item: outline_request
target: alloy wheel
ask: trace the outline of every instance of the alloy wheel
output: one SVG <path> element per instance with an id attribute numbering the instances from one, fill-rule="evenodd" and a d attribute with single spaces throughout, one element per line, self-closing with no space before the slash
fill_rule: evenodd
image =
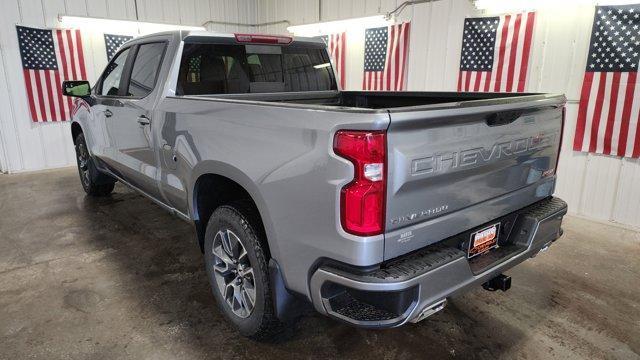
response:
<path id="1" fill-rule="evenodd" d="M 217 232 L 214 238 L 212 250 L 214 262 L 214 274 L 217 286 L 225 301 L 235 315 L 242 318 L 246 318 L 250 316 L 254 308 L 256 299 L 255 279 L 254 272 L 244 245 L 238 236 L 232 231 L 228 229 L 224 229 Z"/>
<path id="2" fill-rule="evenodd" d="M 82 182 L 86 185 L 88 185 L 90 180 L 89 163 L 89 157 L 88 152 L 84 143 L 85 142 L 79 142 L 77 146 L 77 160 Z"/>

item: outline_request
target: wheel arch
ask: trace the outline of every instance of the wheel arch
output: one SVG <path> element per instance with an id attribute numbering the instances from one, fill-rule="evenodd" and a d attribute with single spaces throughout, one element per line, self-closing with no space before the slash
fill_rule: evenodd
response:
<path id="1" fill-rule="evenodd" d="M 84 132 L 81 126 L 78 121 L 73 121 L 71 124 L 71 130 L 72 140 L 74 144 L 75 144 L 78 133 L 79 134 Z"/>
<path id="2" fill-rule="evenodd" d="M 261 231 L 264 236 L 269 253 L 269 257 L 275 256 L 274 251 L 276 251 L 274 244 L 273 226 L 265 203 L 257 186 L 251 178 L 235 167 L 224 163 L 213 161 L 208 161 L 200 164 L 194 169 L 189 197 L 189 206 L 192 218 L 196 226 L 196 231 L 199 244 L 203 251 L 205 229 L 211 214 L 219 206 L 240 200 L 249 200 L 254 207 L 261 222 Z"/>

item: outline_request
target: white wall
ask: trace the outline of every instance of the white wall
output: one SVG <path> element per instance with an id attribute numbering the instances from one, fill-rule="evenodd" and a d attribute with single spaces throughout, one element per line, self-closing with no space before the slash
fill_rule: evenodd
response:
<path id="1" fill-rule="evenodd" d="M 72 165 L 76 162 L 68 123 L 32 123 L 29 116 L 15 27 L 16 23 L 27 26 L 52 28 L 58 26 L 58 14 L 97 17 L 114 19 L 135 20 L 136 10 L 133 0 L 2 0 L 2 8 L 0 17 L 0 172 L 13 172 L 44 169 Z M 138 13 L 140 21 L 159 22 L 187 25 L 200 25 L 208 20 L 214 20 L 244 23 L 255 23 L 257 19 L 257 0 L 138 0 Z M 103 40 L 100 36 L 86 36 L 87 29 L 82 29 L 88 79 L 93 82 L 105 65 L 106 59 Z M 246 31 L 250 29 L 226 25 L 209 25 L 208 30 L 227 31 Z M 113 29 L 98 29 L 105 32 L 114 32 Z"/>
<path id="2" fill-rule="evenodd" d="M 640 161 L 636 160 L 574 152 L 571 147 L 577 114 L 577 102 L 584 72 L 594 6 L 568 6 L 559 1 L 553 8 L 539 9 L 537 14 L 531 60 L 531 72 L 527 91 L 565 93 L 568 98 L 567 120 L 559 169 L 559 178 L 556 194 L 569 202 L 571 213 L 598 220 L 615 222 L 640 228 Z M 458 69 L 464 16 L 494 15 L 490 12 L 481 12 L 475 9 L 469 0 L 442 0 L 437 2 L 408 6 L 399 17 L 400 21 L 411 20 L 411 41 L 409 53 L 408 90 L 446 90 L 455 91 Z M 266 0 L 258 2 L 258 18 L 260 22 L 288 19 L 295 25 L 324 21 L 352 18 L 386 13 L 401 4 L 404 0 L 361 0 L 353 1 L 331 0 Z M 348 39 L 347 75 L 347 89 L 361 89 L 363 65 L 363 53 L 362 44 L 350 44 Z M 263 27 L 264 32 L 286 33 L 286 25 Z"/>

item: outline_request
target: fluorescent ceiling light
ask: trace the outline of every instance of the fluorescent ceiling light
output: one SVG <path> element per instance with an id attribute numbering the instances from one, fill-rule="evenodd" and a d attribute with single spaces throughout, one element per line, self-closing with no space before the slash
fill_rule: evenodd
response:
<path id="1" fill-rule="evenodd" d="M 74 16 L 59 15 L 59 21 L 63 27 L 87 29 L 88 30 L 108 31 L 109 33 L 120 34 L 129 34 L 133 33 L 146 34 L 163 31 L 174 30 L 205 30 L 205 28 L 200 26 L 188 26 L 163 23 L 155 23 L 126 20 L 120 20 L 101 18 Z"/>
<path id="2" fill-rule="evenodd" d="M 486 10 L 493 12 L 500 12 L 524 10 L 534 10 L 542 8 L 555 8 L 571 6 L 588 5 L 611 5 L 616 4 L 620 5 L 637 3 L 637 0 L 556 0 L 475 0 L 474 2 L 477 9 Z"/>
<path id="3" fill-rule="evenodd" d="M 374 16 L 350 19 L 301 25 L 289 26 L 286 30 L 298 36 L 306 36 L 310 37 L 330 34 L 347 31 L 347 30 L 355 28 L 370 28 L 387 26 L 392 23 L 382 15 Z"/>

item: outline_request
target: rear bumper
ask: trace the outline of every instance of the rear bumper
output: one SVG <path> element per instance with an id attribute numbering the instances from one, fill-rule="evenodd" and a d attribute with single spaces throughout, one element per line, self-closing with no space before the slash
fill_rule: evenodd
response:
<path id="1" fill-rule="evenodd" d="M 468 260 L 464 249 L 464 241 L 474 229 L 389 262 L 373 272 L 359 273 L 340 266 L 320 266 L 311 277 L 310 290 L 314 307 L 321 313 L 357 326 L 374 328 L 397 327 L 407 322 L 421 319 L 432 310 L 437 311 L 448 297 L 465 291 L 472 287 L 483 283 L 540 252 L 562 235 L 561 222 L 567 211 L 567 203 L 557 198 L 550 197 L 509 215 L 508 219 L 514 223 L 500 242 L 500 247 L 486 254 Z"/>

